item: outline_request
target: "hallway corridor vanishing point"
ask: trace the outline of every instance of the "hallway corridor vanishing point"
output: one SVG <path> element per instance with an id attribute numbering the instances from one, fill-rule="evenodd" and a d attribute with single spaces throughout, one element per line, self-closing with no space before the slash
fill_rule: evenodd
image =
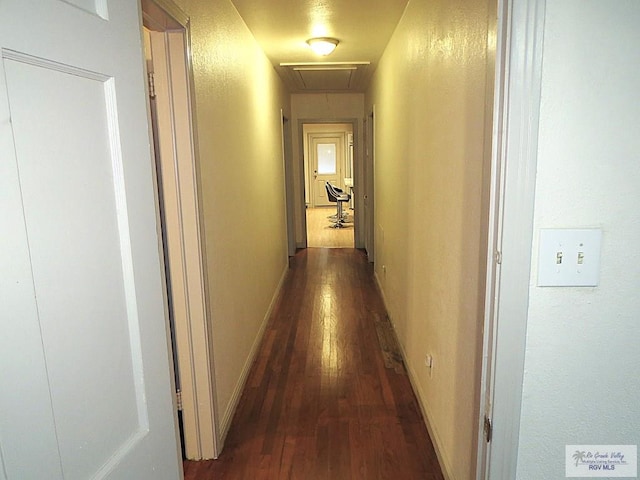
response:
<path id="1" fill-rule="evenodd" d="M 291 261 L 291 267 L 266 329 L 263 341 L 249 376 L 221 456 L 215 461 L 185 462 L 185 480 L 254 479 L 354 480 L 367 479 L 443 479 L 441 471 L 407 375 L 393 344 L 386 313 L 373 276 L 373 269 L 363 252 L 355 249 L 320 249 L 310 248 L 299 252 Z"/>

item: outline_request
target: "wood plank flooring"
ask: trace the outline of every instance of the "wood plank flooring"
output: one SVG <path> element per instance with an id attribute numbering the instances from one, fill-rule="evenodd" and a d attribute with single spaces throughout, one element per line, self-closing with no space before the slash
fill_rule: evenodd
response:
<path id="1" fill-rule="evenodd" d="M 330 227 L 331 223 L 327 216 L 337 213 L 335 207 L 320 207 L 316 208 L 306 208 L 307 232 L 307 243 L 308 247 L 347 248 L 354 248 L 354 235 L 353 210 L 344 209 L 350 213 L 347 222 L 343 223 L 344 227 L 338 229 Z"/>
<path id="2" fill-rule="evenodd" d="M 310 248 L 299 252 L 292 260 L 290 271 L 265 333 L 259 353 L 250 373 L 222 453 L 218 460 L 184 463 L 186 480 L 261 479 L 342 480 L 397 479 L 443 480 L 442 474 L 407 376 L 400 360 L 392 353 L 386 367 L 380 338 L 387 352 L 394 349 L 394 336 L 379 333 L 387 317 L 373 278 L 372 269 L 363 252 L 353 249 L 326 249 Z"/>

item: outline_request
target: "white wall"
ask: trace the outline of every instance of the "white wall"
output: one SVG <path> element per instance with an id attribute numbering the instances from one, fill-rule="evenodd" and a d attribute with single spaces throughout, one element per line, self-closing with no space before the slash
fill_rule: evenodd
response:
<path id="1" fill-rule="evenodd" d="M 637 247 L 640 239 L 640 60 L 640 3 L 634 0 L 607 2 L 596 0 L 556 0 L 547 2 L 545 31 L 534 232 L 530 296 L 517 476 L 519 480 L 565 478 L 564 451 L 566 444 L 640 444 L 640 251 Z M 569 288 L 535 287 L 539 228 L 596 227 L 603 229 L 600 285 L 594 288 Z"/>
<path id="2" fill-rule="evenodd" d="M 292 148 L 294 185 L 293 192 L 295 200 L 295 209 L 294 214 L 296 243 L 297 247 L 303 247 L 305 235 L 304 228 L 305 208 L 304 201 L 305 197 L 304 186 L 304 164 L 302 138 L 302 127 L 298 125 L 300 120 L 312 120 L 326 122 L 336 122 L 354 119 L 358 119 L 357 128 L 354 134 L 354 146 L 356 153 L 354 160 L 356 175 L 355 184 L 362 184 L 363 180 L 357 172 L 362 169 L 363 149 L 363 138 L 362 123 L 364 116 L 364 94 L 292 94 L 291 99 L 292 127 Z M 355 192 L 355 212 L 362 211 L 361 197 Z M 362 219 L 356 214 L 356 234 L 361 228 Z M 356 247 L 362 246 L 357 234 L 356 236 Z"/>
<path id="3" fill-rule="evenodd" d="M 181 0 L 178 5 L 190 16 L 198 141 L 197 150 L 199 162 L 208 283 L 212 346 L 218 411 L 223 433 L 228 427 L 266 317 L 280 281 L 287 268 L 287 250 L 281 122 L 281 107 L 289 115 L 289 97 L 272 66 L 229 0 Z"/>
<path id="4" fill-rule="evenodd" d="M 493 52 L 487 45 L 495 36 L 495 2 L 487 0 L 411 0 L 376 70 L 372 86 L 366 95 L 366 112 L 375 104 L 375 269 L 416 390 L 447 478 L 467 480 L 474 474 L 479 394 L 480 342 L 483 312 L 487 215 L 488 210 L 486 190 L 491 132 Z M 434 361 L 432 371 L 425 367 L 425 354 L 432 354 Z"/>

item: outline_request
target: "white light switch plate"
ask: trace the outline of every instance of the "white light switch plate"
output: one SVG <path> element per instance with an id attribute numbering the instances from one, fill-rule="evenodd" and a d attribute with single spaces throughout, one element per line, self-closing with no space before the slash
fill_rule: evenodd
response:
<path id="1" fill-rule="evenodd" d="M 597 286 L 599 281 L 600 259 L 600 253 L 602 234 L 601 229 L 540 229 L 540 243 L 538 265 L 538 286 Z"/>

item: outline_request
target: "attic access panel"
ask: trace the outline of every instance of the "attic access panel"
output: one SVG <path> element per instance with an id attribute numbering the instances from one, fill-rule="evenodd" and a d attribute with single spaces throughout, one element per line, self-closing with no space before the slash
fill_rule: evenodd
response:
<path id="1" fill-rule="evenodd" d="M 281 63 L 277 68 L 283 80 L 292 92 L 355 92 L 367 85 L 370 62 L 362 62 L 325 62 L 303 63 Z"/>
<path id="2" fill-rule="evenodd" d="M 352 85 L 353 76 L 355 68 L 351 69 L 330 70 L 308 69 L 294 69 L 295 73 L 299 76 L 304 89 L 317 90 L 317 89 L 326 90 L 349 90 Z"/>

